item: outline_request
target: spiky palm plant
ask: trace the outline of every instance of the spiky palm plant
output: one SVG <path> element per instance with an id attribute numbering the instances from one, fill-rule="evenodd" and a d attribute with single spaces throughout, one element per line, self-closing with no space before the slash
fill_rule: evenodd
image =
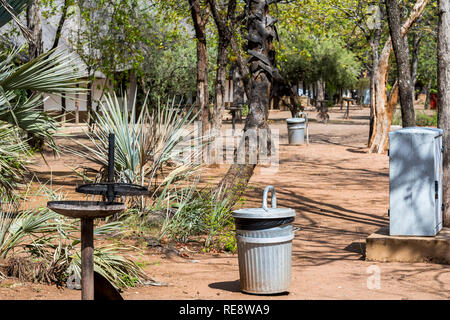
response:
<path id="1" fill-rule="evenodd" d="M 152 190 L 151 198 L 157 194 L 165 194 L 168 186 L 194 172 L 199 164 L 192 161 L 201 151 L 202 137 L 190 138 L 193 131 L 191 126 L 196 117 L 192 114 L 194 108 L 189 108 L 185 114 L 181 115 L 177 112 L 178 108 L 173 101 L 169 101 L 164 105 L 160 104 L 150 110 L 145 100 L 139 115 L 136 111 L 136 105 L 131 106 L 131 110 L 127 111 L 125 106 L 121 103 L 115 94 L 111 95 L 106 95 L 105 102 L 100 104 L 99 110 L 96 115 L 95 129 L 84 131 L 90 140 L 91 146 L 75 140 L 74 141 L 83 148 L 78 150 L 67 148 L 66 151 L 98 164 L 102 169 L 100 177 L 104 180 L 108 165 L 108 133 L 115 133 L 115 163 L 116 181 L 137 184 L 148 187 Z M 158 174 L 162 172 L 164 168 L 168 168 L 163 177 L 156 178 Z M 122 101 L 128 101 L 125 97 Z"/>
<path id="2" fill-rule="evenodd" d="M 42 102 L 42 93 L 73 93 L 83 91 L 83 89 L 77 88 L 76 84 L 85 83 L 79 80 L 84 75 L 83 70 L 77 69 L 73 56 L 63 52 L 57 52 L 56 49 L 47 52 L 23 65 L 19 66 L 15 65 L 13 61 L 20 49 L 8 53 L 0 63 L 0 120 L 20 128 L 24 131 L 44 139 L 52 141 L 52 136 L 56 129 L 55 121 L 42 111 L 36 109 Z M 40 92 L 29 97 L 25 97 L 20 93 L 26 91 Z"/>
<path id="3" fill-rule="evenodd" d="M 76 70 L 72 56 L 52 50 L 21 66 L 14 65 L 14 60 L 20 49 L 5 54 L 0 62 L 0 134 L 2 138 L 0 144 L 0 192 L 9 193 L 23 177 L 21 174 L 25 168 L 26 160 L 31 148 L 27 142 L 29 135 L 48 142 L 50 146 L 56 147 L 53 140 L 53 136 L 57 131 L 56 121 L 50 117 L 44 112 L 36 109 L 42 102 L 42 93 L 57 93 L 82 91 L 76 86 L 82 76 L 82 70 Z M 26 90 L 40 93 L 26 98 Z"/>
<path id="4" fill-rule="evenodd" d="M 18 48 L 8 52 L 0 52 L 0 134 L 2 138 L 0 144 L 0 193 L 10 193 L 15 188 L 17 183 L 23 178 L 21 174 L 25 168 L 26 158 L 30 151 L 30 147 L 28 143 L 29 137 L 45 142 L 56 148 L 52 137 L 57 129 L 55 120 L 39 109 L 43 102 L 42 93 L 73 93 L 85 90 L 76 87 L 76 83 L 82 83 L 78 80 L 83 76 L 84 70 L 77 70 L 73 55 L 68 55 L 55 49 L 47 52 L 32 60 L 22 65 L 16 65 L 15 60 L 22 48 Z M 17 17 L 31 2 L 30 0 L 0 0 L 0 27 L 12 20 L 17 24 L 28 41 L 33 41 L 29 31 Z M 33 92 L 31 96 L 26 92 Z"/>
<path id="5" fill-rule="evenodd" d="M 10 125 L 5 123 L 0 123 L 0 193 L 9 194 L 15 187 L 17 183 L 21 181 L 22 177 L 22 172 L 25 168 L 27 156 L 29 155 L 29 149 L 27 144 L 20 139 L 20 134 L 17 129 Z"/>

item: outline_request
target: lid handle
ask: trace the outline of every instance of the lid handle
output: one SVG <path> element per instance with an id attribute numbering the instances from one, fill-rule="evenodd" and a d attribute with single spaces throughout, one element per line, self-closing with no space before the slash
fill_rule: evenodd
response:
<path id="1" fill-rule="evenodd" d="M 263 197 L 263 201 L 262 208 L 267 211 L 268 211 L 267 202 L 268 192 L 271 191 L 272 198 L 271 199 L 271 206 L 272 208 L 276 208 L 276 197 L 275 188 L 272 186 L 267 186 L 264 190 Z"/>

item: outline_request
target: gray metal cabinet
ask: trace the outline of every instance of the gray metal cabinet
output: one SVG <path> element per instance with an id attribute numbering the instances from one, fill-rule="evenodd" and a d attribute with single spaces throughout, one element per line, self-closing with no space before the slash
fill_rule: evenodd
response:
<path id="1" fill-rule="evenodd" d="M 434 128 L 426 128 L 412 127 L 397 130 L 389 133 L 389 175 L 390 183 L 389 187 L 390 201 L 390 235 L 418 236 L 435 236 L 442 228 L 442 136 L 443 130 Z"/>

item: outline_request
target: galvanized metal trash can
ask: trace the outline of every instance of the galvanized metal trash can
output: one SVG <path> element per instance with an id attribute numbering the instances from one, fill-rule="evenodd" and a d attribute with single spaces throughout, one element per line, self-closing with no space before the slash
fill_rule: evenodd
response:
<path id="1" fill-rule="evenodd" d="M 308 121 L 307 114 L 303 112 L 299 112 L 295 118 L 290 118 L 286 119 L 288 130 L 288 140 L 290 145 L 300 145 L 304 144 L 305 134 L 305 130 L 306 132 L 307 140 L 307 144 L 309 144 Z"/>
<path id="2" fill-rule="evenodd" d="M 292 224 L 295 218 L 295 210 L 287 208 L 276 208 L 276 194 L 273 186 L 267 186 L 264 191 L 263 196 L 263 203 L 261 208 L 240 209 L 233 212 L 234 220 L 235 218 L 241 291 L 256 294 L 274 294 L 289 291 L 291 276 L 292 246 L 292 241 L 294 237 L 294 232 Z M 268 191 L 272 191 L 272 206 L 268 209 L 267 202 Z"/>

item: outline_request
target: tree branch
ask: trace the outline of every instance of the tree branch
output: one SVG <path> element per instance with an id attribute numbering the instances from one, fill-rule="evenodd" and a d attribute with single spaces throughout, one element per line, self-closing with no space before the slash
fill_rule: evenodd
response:
<path id="1" fill-rule="evenodd" d="M 63 27 L 67 16 L 68 7 L 69 7 L 72 0 L 64 0 L 64 4 L 62 14 L 60 18 L 56 32 L 54 41 L 52 47 L 52 49 L 56 48 L 58 46 L 60 38 L 61 38 L 62 30 Z"/>

